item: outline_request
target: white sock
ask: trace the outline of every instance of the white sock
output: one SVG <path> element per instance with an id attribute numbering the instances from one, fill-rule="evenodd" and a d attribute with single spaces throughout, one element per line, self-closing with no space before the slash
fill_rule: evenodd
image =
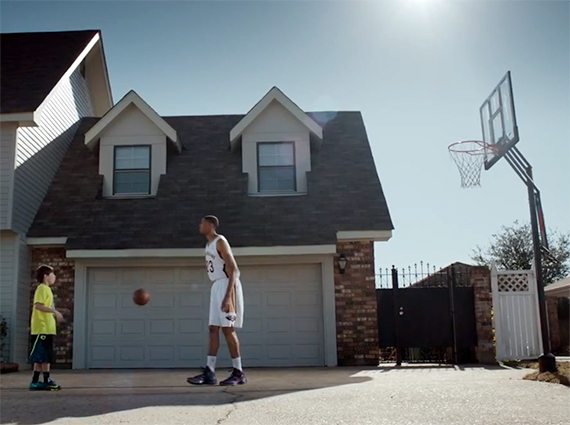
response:
<path id="1" fill-rule="evenodd" d="M 213 372 L 215 372 L 216 360 L 216 356 L 207 356 L 207 367 Z"/>
<path id="2" fill-rule="evenodd" d="M 237 369 L 241 371 L 243 371 L 242 367 L 241 358 L 234 358 L 236 359 L 232 359 L 232 364 L 233 368 Z"/>

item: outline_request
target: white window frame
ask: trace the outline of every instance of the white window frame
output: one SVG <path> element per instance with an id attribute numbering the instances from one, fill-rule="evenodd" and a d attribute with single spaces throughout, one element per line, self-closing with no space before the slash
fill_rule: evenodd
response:
<path id="1" fill-rule="evenodd" d="M 131 145 L 127 146 L 114 146 L 113 159 L 113 183 L 112 187 L 113 191 L 113 196 L 148 196 L 151 194 L 152 178 L 152 149 L 151 145 Z M 148 149 L 149 159 L 149 163 L 148 168 L 118 169 L 116 168 L 117 151 L 121 149 L 126 149 L 139 148 L 143 147 Z M 148 175 L 148 189 L 146 192 L 122 193 L 117 193 L 116 188 L 116 177 L 118 173 L 122 174 L 131 173 L 133 172 L 146 172 Z"/>
<path id="2" fill-rule="evenodd" d="M 295 142 L 289 141 L 284 141 L 282 142 L 258 142 L 256 147 L 257 161 L 257 190 L 259 194 L 288 194 L 297 192 L 297 172 L 296 153 L 296 149 Z M 260 170 L 263 168 L 270 168 L 274 169 L 281 168 L 293 169 L 293 179 L 294 185 L 293 189 L 285 190 L 261 190 L 261 175 Z M 260 150 L 262 146 L 266 146 L 269 145 L 288 145 L 292 146 L 293 165 L 279 165 L 267 166 L 261 165 L 260 160 Z"/>

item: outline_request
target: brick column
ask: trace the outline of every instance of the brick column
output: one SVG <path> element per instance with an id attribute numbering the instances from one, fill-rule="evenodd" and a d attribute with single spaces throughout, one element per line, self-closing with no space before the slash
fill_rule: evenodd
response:
<path id="1" fill-rule="evenodd" d="M 492 316 L 493 305 L 491 283 L 491 275 L 490 270 L 486 267 L 477 266 L 471 268 L 471 282 L 474 289 L 475 305 L 476 323 L 478 343 L 476 349 L 476 353 L 479 363 L 486 364 L 492 364 L 496 363 L 496 352 L 494 342 L 494 336 Z"/>
<path id="2" fill-rule="evenodd" d="M 339 242 L 337 246 L 337 253 L 346 255 L 348 261 L 345 273 L 341 275 L 337 259 L 335 262 L 335 285 L 337 340 L 337 353 L 339 366 L 360 365 L 366 365 L 377 366 L 379 359 L 378 329 L 374 266 L 374 249 L 373 242 Z"/>
<path id="3" fill-rule="evenodd" d="M 551 347 L 551 352 L 557 352 L 560 348 L 561 344 L 561 340 L 560 325 L 558 314 L 558 298 L 551 298 L 546 298 L 547 302 L 547 310 L 548 316 L 549 332 Z"/>
<path id="4" fill-rule="evenodd" d="M 68 309 L 70 314 L 63 314 L 66 322 L 62 324 L 58 324 L 57 335 L 55 339 L 55 363 L 64 365 L 71 366 L 72 362 L 74 295 L 74 278 L 75 270 L 73 261 L 66 258 L 66 250 L 62 247 L 51 247 L 49 248 L 40 247 L 32 249 L 32 274 L 31 289 L 30 312 L 35 290 L 38 284 L 35 278 L 35 271 L 42 263 L 53 267 L 56 275 L 56 282 L 52 288 L 56 309 Z"/>

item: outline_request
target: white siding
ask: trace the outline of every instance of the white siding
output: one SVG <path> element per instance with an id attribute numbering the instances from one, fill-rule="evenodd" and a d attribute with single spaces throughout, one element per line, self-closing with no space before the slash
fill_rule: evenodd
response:
<path id="1" fill-rule="evenodd" d="M 68 79 L 61 82 L 42 110 L 38 127 L 18 128 L 14 193 L 13 229 L 21 234 L 25 234 L 29 228 L 75 133 L 79 119 L 83 117 L 93 115 L 93 110 L 89 92 L 85 81 L 77 69 Z"/>
<path id="2" fill-rule="evenodd" d="M 151 145 L 151 195 L 156 195 L 161 175 L 166 174 L 167 156 L 167 142 L 165 134 L 146 116 L 136 106 L 132 104 L 125 108 L 115 120 L 111 122 L 101 135 L 99 153 L 99 172 L 103 177 L 103 197 L 113 197 L 114 146 Z"/>
<path id="3" fill-rule="evenodd" d="M 8 335 L 5 341 L 4 349 L 2 353 L 4 360 L 12 359 L 9 355 L 11 348 L 10 340 L 12 335 L 13 323 L 14 325 L 13 316 L 14 310 L 13 306 L 14 296 L 14 283 L 17 271 L 14 269 L 17 265 L 17 236 L 11 232 L 0 232 L 0 313 L 7 322 L 8 326 Z"/>
<path id="4" fill-rule="evenodd" d="M 306 173 L 311 170 L 310 151 L 310 135 L 308 129 L 284 107 L 278 101 L 273 101 L 244 131 L 242 137 L 242 160 L 243 172 L 248 174 L 248 194 L 253 195 L 258 194 L 257 171 L 257 142 L 295 142 L 295 160 L 297 184 L 297 194 L 307 194 L 307 180 Z"/>
<path id="5" fill-rule="evenodd" d="M 20 238 L 17 251 L 19 252 L 18 265 L 18 276 L 16 310 L 15 318 L 16 324 L 15 330 L 12 335 L 12 340 L 15 345 L 12 350 L 12 357 L 14 362 L 19 363 L 21 368 L 26 364 L 28 356 L 28 352 L 29 330 L 31 309 L 30 304 L 31 274 L 31 249 L 26 243 L 24 239 Z"/>
<path id="6" fill-rule="evenodd" d="M 9 228 L 8 217 L 8 209 L 11 202 L 12 192 L 12 182 L 14 174 L 15 154 L 15 142 L 16 124 L 4 123 L 0 125 L 0 229 L 5 229 Z"/>

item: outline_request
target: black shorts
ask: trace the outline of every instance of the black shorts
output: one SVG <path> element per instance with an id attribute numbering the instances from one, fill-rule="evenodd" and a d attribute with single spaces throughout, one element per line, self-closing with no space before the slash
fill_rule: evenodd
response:
<path id="1" fill-rule="evenodd" d="M 54 335 L 31 335 L 31 351 L 30 358 L 32 363 L 53 363 L 53 353 Z"/>

